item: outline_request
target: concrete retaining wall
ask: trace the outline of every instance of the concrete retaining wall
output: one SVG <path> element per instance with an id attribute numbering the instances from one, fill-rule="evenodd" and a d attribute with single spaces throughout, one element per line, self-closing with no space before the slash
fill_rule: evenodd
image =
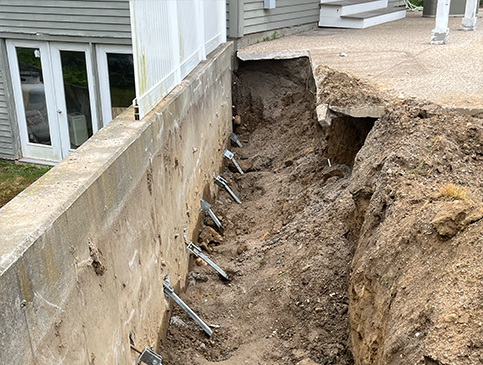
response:
<path id="1" fill-rule="evenodd" d="M 223 147 L 227 142 L 231 126 L 231 60 L 233 48 L 231 43 L 219 47 L 203 62 L 159 105 L 141 121 L 132 121 L 132 109 L 116 119 L 38 181 L 0 210 L 0 364 L 134 364 L 136 356 L 130 349 L 129 336 L 131 331 L 138 347 L 151 346 L 157 349 L 165 330 L 167 309 L 162 287 L 163 278 L 168 273 L 176 290 L 183 290 L 187 271 L 187 258 L 182 229 L 186 225 L 188 240 L 196 236 L 200 223 L 200 197 L 210 200 L 214 193 L 213 174 L 221 170 Z"/>

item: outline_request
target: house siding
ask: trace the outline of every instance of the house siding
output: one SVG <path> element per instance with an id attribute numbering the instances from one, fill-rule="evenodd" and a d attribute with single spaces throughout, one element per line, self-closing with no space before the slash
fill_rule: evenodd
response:
<path id="1" fill-rule="evenodd" d="M 258 32 L 274 30 L 282 28 L 304 25 L 313 23 L 314 25 L 318 22 L 320 13 L 319 4 L 320 0 L 276 0 L 276 8 L 272 9 L 263 9 L 263 1 L 259 0 L 244 0 L 244 35 Z"/>
<path id="2" fill-rule="evenodd" d="M 388 0 L 388 7 L 396 7 L 405 6 L 404 1 L 402 0 Z"/>
<path id="3" fill-rule="evenodd" d="M 100 43 L 104 42 L 112 44 L 131 44 L 131 34 L 129 0 L 105 0 L 91 1 L 69 0 L 0 0 L 0 35 L 4 38 L 18 38 L 66 41 L 69 36 L 71 41 L 93 42 Z"/>
<path id="4" fill-rule="evenodd" d="M 0 58 L 0 158 L 8 159 L 12 159 L 16 158 L 15 149 L 14 137 L 12 131 L 10 120 L 10 116 L 9 109 L 7 104 L 8 100 L 7 96 L 6 83 L 4 79 L 5 74 L 3 64 Z"/>

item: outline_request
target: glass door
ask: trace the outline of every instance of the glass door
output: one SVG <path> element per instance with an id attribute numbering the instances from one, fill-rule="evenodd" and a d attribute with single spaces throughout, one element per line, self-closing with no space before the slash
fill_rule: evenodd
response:
<path id="1" fill-rule="evenodd" d="M 63 157 L 59 137 L 59 131 L 55 109 L 55 96 L 53 90 L 53 81 L 50 64 L 50 56 L 47 42 L 7 41 L 8 58 L 11 71 L 21 146 L 23 158 L 27 159 L 54 162 L 60 161 Z"/>
<path id="2" fill-rule="evenodd" d="M 98 45 L 96 49 L 97 51 L 97 57 L 102 110 L 102 125 L 104 126 L 130 106 L 135 98 L 134 68 L 132 48 L 128 46 Z"/>
<path id="3" fill-rule="evenodd" d="M 64 157 L 71 151 L 78 147 L 94 134 L 98 130 L 97 119 L 97 115 L 95 105 L 94 84 L 90 49 L 88 45 L 76 44 L 69 44 L 51 43 L 51 53 L 53 73 L 55 83 L 54 87 L 57 104 L 57 114 L 60 132 L 61 141 Z"/>
<path id="4" fill-rule="evenodd" d="M 69 44 L 42 42 L 14 41 L 7 41 L 7 48 L 12 77 L 23 160 L 58 162 L 83 143 L 98 130 L 97 115 L 95 107 L 95 98 L 91 54 L 88 44 Z"/>

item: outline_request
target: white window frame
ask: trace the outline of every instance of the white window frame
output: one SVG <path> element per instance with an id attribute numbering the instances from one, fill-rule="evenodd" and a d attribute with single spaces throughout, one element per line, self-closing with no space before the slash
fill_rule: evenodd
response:
<path id="1" fill-rule="evenodd" d="M 107 55 L 108 53 L 127 54 L 133 54 L 132 48 L 131 46 L 109 45 L 97 45 L 96 48 L 97 63 L 101 103 L 102 115 L 102 125 L 105 126 L 112 120 L 112 112 L 111 97 L 109 79 L 109 73 Z"/>

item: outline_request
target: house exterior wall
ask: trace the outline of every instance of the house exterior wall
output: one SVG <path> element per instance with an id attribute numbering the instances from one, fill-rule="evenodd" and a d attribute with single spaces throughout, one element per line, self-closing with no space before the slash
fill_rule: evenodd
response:
<path id="1" fill-rule="evenodd" d="M 303 25 L 311 23 L 317 24 L 320 13 L 319 4 L 319 0 L 276 0 L 276 8 L 272 9 L 263 9 L 263 1 L 257 0 L 245 0 L 244 7 L 244 24 L 245 34 L 249 34 L 264 31 L 274 30 L 282 28 Z"/>
<path id="2" fill-rule="evenodd" d="M 319 5 L 320 0 L 276 0 L 276 7 L 273 9 L 264 9 L 264 0 L 228 0 L 229 22 L 229 28 L 228 35 L 233 38 L 238 38 L 247 35 L 261 32 L 272 31 L 283 28 L 312 24 L 317 24 L 320 12 Z"/>
<path id="3" fill-rule="evenodd" d="M 129 4 L 129 0 L 103 0 L 91 1 L 69 0 L 0 0 L 0 37 L 60 41 L 75 41 L 116 44 L 131 44 L 131 32 Z"/>
<path id="4" fill-rule="evenodd" d="M 5 43 L 3 39 L 0 39 L 0 158 L 7 159 L 13 159 L 17 158 L 17 138 L 16 134 L 12 127 L 12 121 L 14 117 L 13 107 L 11 104 L 11 95 L 7 78 L 7 64 L 5 48 Z"/>

